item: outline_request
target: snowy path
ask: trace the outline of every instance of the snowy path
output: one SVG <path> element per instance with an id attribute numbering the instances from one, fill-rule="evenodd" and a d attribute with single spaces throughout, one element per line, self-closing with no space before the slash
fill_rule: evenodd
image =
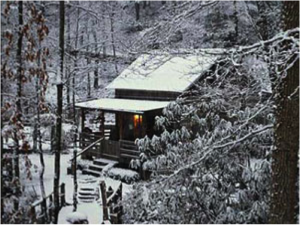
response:
<path id="1" fill-rule="evenodd" d="M 67 174 L 67 168 L 69 165 L 69 161 L 72 155 L 73 154 L 61 155 L 60 183 L 66 183 L 66 202 L 72 204 L 73 202 L 73 192 L 74 188 L 73 181 L 73 176 Z M 88 217 L 89 223 L 97 224 L 102 222 L 102 208 L 100 204 L 95 201 L 91 203 L 78 203 L 77 211 L 86 214 Z M 29 189 L 34 189 L 39 195 L 40 193 L 39 174 L 40 162 L 38 154 L 30 154 L 29 157 L 33 165 L 31 170 L 32 174 L 32 180 L 28 181 L 27 179 L 23 178 L 23 184 L 25 184 L 25 187 Z M 45 168 L 44 179 L 46 195 L 53 191 L 54 167 L 54 155 L 44 154 L 45 164 Z M 119 185 L 120 181 L 114 180 L 110 178 L 104 177 L 95 178 L 89 175 L 82 175 L 80 171 L 78 171 L 78 181 L 88 180 L 90 179 L 105 180 L 107 189 L 110 185 L 114 189 Z M 64 224 L 68 223 L 65 220 L 66 216 L 73 211 L 73 206 L 62 207 L 59 217 L 59 223 Z M 123 184 L 123 195 L 131 191 L 131 185 Z M 80 182 L 79 187 L 80 189 Z"/>

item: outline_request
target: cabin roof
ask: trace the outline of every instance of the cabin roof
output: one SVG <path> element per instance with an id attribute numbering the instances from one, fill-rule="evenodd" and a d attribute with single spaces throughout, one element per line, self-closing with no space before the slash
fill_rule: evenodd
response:
<path id="1" fill-rule="evenodd" d="M 123 112 L 127 112 L 143 114 L 144 112 L 153 110 L 158 109 L 165 108 L 169 103 L 169 101 L 161 101 L 135 100 L 125 99 L 107 98 L 103 98 L 101 99 L 94 100 L 78 103 L 76 103 L 75 106 L 80 108 L 99 109 L 108 111 Z"/>
<path id="2" fill-rule="evenodd" d="M 182 92 L 190 87 L 190 85 L 194 82 L 206 71 L 213 65 L 218 57 L 217 54 L 208 54 L 208 52 L 202 52 L 196 55 L 187 54 L 181 55 L 159 54 L 144 54 L 139 57 L 115 79 L 106 87 L 112 89 L 119 89 L 140 90 L 157 91 Z"/>

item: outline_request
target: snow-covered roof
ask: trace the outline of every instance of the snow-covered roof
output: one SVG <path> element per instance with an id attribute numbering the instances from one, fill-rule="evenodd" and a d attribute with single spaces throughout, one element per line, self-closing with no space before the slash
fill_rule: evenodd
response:
<path id="1" fill-rule="evenodd" d="M 75 105 L 76 107 L 94 109 L 100 109 L 110 111 L 125 112 L 140 113 L 142 114 L 143 112 L 158 109 L 165 108 L 169 103 L 169 101 L 157 101 L 137 100 L 125 99 L 107 98 L 103 98 L 101 99 L 93 100 L 85 102 L 77 103 Z"/>
<path id="2" fill-rule="evenodd" d="M 202 52 L 202 53 L 195 55 L 188 54 L 184 55 L 176 56 L 168 54 L 159 54 L 155 55 L 145 54 L 140 56 L 111 83 L 106 87 L 113 89 L 121 89 L 159 91 L 180 92 L 185 90 L 207 70 L 213 65 L 217 58 L 217 54 L 210 54 Z"/>

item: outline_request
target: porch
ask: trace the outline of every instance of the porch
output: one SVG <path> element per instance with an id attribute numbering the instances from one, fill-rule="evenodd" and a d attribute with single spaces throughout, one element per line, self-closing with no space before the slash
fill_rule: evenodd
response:
<path id="1" fill-rule="evenodd" d="M 89 150 L 83 153 L 81 157 L 84 159 L 103 158 L 110 159 L 116 161 L 120 163 L 129 163 L 131 159 L 135 159 L 139 157 L 139 152 L 137 147 L 133 141 L 123 140 L 118 140 L 118 141 L 107 139 L 103 136 L 92 133 L 86 133 L 82 132 L 84 133 L 80 133 L 80 146 L 83 150 L 90 146 Z M 91 144 L 96 143 L 93 145 Z"/>
<path id="2" fill-rule="evenodd" d="M 79 137 L 80 147 L 85 150 L 81 155 L 83 159 L 104 158 L 116 161 L 123 164 L 128 164 L 131 160 L 139 157 L 139 152 L 135 142 L 136 138 L 141 138 L 147 135 L 151 137 L 159 131 L 155 131 L 154 126 L 155 120 L 155 116 L 160 115 L 162 110 L 169 102 L 155 101 L 148 101 L 121 99 L 100 99 L 76 104 L 76 105 L 80 110 L 80 135 Z"/>

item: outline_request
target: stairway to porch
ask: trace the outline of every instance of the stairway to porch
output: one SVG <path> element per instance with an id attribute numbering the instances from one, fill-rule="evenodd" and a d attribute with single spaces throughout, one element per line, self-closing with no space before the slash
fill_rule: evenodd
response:
<path id="1" fill-rule="evenodd" d="M 98 183 L 96 179 L 94 178 L 87 178 L 83 180 L 81 180 L 79 181 L 79 185 L 78 198 L 79 202 L 86 203 L 90 203 L 96 201 L 99 197 L 99 192 Z"/>
<path id="2" fill-rule="evenodd" d="M 112 167 L 116 166 L 118 163 L 117 161 L 105 159 L 103 158 L 93 159 L 93 164 L 88 166 L 88 168 L 83 170 L 82 172 L 83 174 L 92 175 L 98 177 L 100 177 L 102 173 L 103 170 L 107 170 Z"/>

